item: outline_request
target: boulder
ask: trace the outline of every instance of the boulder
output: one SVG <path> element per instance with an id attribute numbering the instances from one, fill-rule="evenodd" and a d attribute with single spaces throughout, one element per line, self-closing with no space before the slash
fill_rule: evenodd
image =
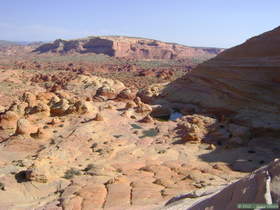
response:
<path id="1" fill-rule="evenodd" d="M 103 116 L 99 113 L 97 113 L 94 119 L 96 121 L 103 121 L 104 120 Z"/>
<path id="2" fill-rule="evenodd" d="M 160 83 L 158 84 L 154 84 L 139 91 L 137 95 L 141 98 L 142 101 L 146 103 L 150 103 L 152 102 L 159 97 L 163 96 L 161 95 L 164 88 L 166 88 L 166 87 L 168 83 Z"/>
<path id="3" fill-rule="evenodd" d="M 195 114 L 196 115 L 189 115 L 182 118 L 182 122 L 179 123 L 179 127 L 181 130 L 182 134 L 182 139 L 187 142 L 195 143 L 199 143 L 206 138 L 208 134 L 210 134 L 213 129 L 215 129 L 217 122 L 218 121 L 214 118 L 209 117 Z"/>
<path id="4" fill-rule="evenodd" d="M 105 99 L 105 100 L 114 99 L 117 97 L 117 94 L 114 89 L 108 86 L 105 85 L 101 87 L 97 90 L 96 97 L 101 97 Z"/>
<path id="5" fill-rule="evenodd" d="M 136 95 L 133 93 L 132 92 L 130 89 L 127 88 L 123 90 L 118 94 L 117 98 L 118 97 L 119 99 L 128 100 L 132 100 L 134 99 Z"/>
<path id="6" fill-rule="evenodd" d="M 125 109 L 129 109 L 133 108 L 137 106 L 135 102 L 133 101 L 128 101 L 126 104 Z"/>
<path id="7" fill-rule="evenodd" d="M 15 112 L 16 113 L 20 116 L 22 116 L 26 114 L 26 109 L 31 108 L 31 106 L 29 106 L 27 102 L 23 102 L 17 101 L 15 102 L 10 106 L 8 110 L 11 111 Z M 35 102 L 34 103 L 35 105 Z"/>
<path id="8" fill-rule="evenodd" d="M 152 110 L 151 106 L 147 104 L 143 103 L 139 97 L 136 97 L 135 102 L 137 106 L 135 109 L 136 112 L 139 113 L 150 113 Z"/>
<path id="9" fill-rule="evenodd" d="M 32 107 L 36 105 L 36 100 L 37 102 L 36 98 L 36 94 L 35 96 L 34 94 L 29 92 L 25 92 L 22 97 L 22 101 L 28 103 L 28 106 L 31 107 Z"/>
<path id="10" fill-rule="evenodd" d="M 65 114 L 66 114 L 66 112 L 69 108 L 70 106 L 68 100 L 64 99 L 61 99 L 60 101 L 52 105 L 50 109 L 51 116 L 61 116 Z"/>
<path id="11" fill-rule="evenodd" d="M 0 116 L 0 124 L 3 129 L 14 128 L 16 128 L 17 121 L 20 117 L 16 112 L 12 111 L 6 111 L 5 113 L 1 113 Z"/>
<path id="12" fill-rule="evenodd" d="M 172 111 L 172 109 L 167 105 L 154 105 L 150 107 L 152 107 L 152 109 L 151 116 L 156 118 L 167 117 L 167 118 L 171 115 Z"/>
<path id="13" fill-rule="evenodd" d="M 42 116 L 46 117 L 50 116 L 50 107 L 46 104 L 42 102 L 39 102 L 36 106 L 32 107 L 30 107 L 26 110 L 26 114 L 40 114 Z"/>
<path id="14" fill-rule="evenodd" d="M 91 113 L 95 112 L 95 108 L 91 102 L 87 101 L 79 101 L 74 104 L 74 105 L 76 109 L 77 113 L 82 114 Z"/>
<path id="15" fill-rule="evenodd" d="M 17 125 L 15 133 L 15 135 L 25 135 L 29 136 L 31 133 L 35 133 L 37 128 L 28 121 L 30 120 L 24 119 L 22 118 L 17 121 Z"/>
<path id="16" fill-rule="evenodd" d="M 142 119 L 138 122 L 145 123 L 153 123 L 154 122 L 153 118 L 149 115 L 146 116 Z"/>

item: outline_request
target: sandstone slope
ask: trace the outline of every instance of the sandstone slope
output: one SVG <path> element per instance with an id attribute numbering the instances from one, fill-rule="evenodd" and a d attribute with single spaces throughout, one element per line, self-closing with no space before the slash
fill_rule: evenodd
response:
<path id="1" fill-rule="evenodd" d="M 204 210 L 208 209 L 217 210 L 223 209 L 224 210 L 235 210 L 240 209 L 237 205 L 242 203 L 253 204 L 272 204 L 279 205 L 279 184 L 280 164 L 279 159 L 276 159 L 268 165 L 257 170 L 248 176 L 214 193 L 212 192 L 205 193 L 204 196 L 194 203 L 189 201 L 195 199 L 188 199 L 182 200 L 172 204 L 168 205 L 162 209 L 169 210 Z"/>
<path id="2" fill-rule="evenodd" d="M 229 122 L 223 124 L 217 118 L 203 114 L 192 114 L 189 106 L 185 108 L 185 115 L 179 119 L 167 121 L 159 121 L 152 118 L 170 110 L 158 105 L 150 105 L 143 103 L 133 90 L 128 89 L 122 82 L 83 74 L 70 74 L 66 72 L 51 72 L 29 76 L 35 72 L 17 70 L 3 70 L 0 84 L 5 90 L 1 99 L 0 116 L 0 198 L 0 209 L 70 210 L 103 209 L 113 210 L 124 209 L 153 209 L 161 206 L 177 194 L 183 194 L 211 187 L 217 189 L 242 177 L 251 171 L 272 160 L 280 149 L 280 145 L 273 141 L 264 148 L 257 138 L 252 140 L 250 144 L 240 147 L 237 140 L 228 143 L 229 148 L 224 151 L 223 146 L 206 144 L 200 141 L 207 136 L 217 138 L 221 135 L 226 138 L 248 139 L 248 129 Z M 7 99 L 13 99 L 8 103 Z"/>
<path id="3" fill-rule="evenodd" d="M 207 109 L 207 112 L 214 112 L 229 117 L 242 124 L 255 128 L 265 128 L 280 129 L 279 115 L 280 99 L 279 93 L 280 89 L 279 79 L 280 75 L 280 50 L 279 46 L 280 42 L 279 36 L 280 32 L 280 27 L 271 31 L 250 39 L 241 45 L 225 51 L 214 58 L 200 65 L 190 73 L 170 84 L 161 87 L 157 94 L 170 101 L 191 104 L 195 104 Z M 154 95 L 149 91 L 145 91 L 149 93 L 150 97 Z"/>

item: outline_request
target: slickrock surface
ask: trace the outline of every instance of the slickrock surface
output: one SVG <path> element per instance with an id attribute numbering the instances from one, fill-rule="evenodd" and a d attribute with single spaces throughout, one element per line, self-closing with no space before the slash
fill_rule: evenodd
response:
<path id="1" fill-rule="evenodd" d="M 260 163 L 264 161 L 249 157 L 253 154 L 264 154 L 266 150 L 272 150 L 275 158 L 279 155 L 275 146 L 279 143 L 280 116 L 279 109 L 279 93 L 280 89 L 279 80 L 280 54 L 279 43 L 280 27 L 273 30 L 252 38 L 243 44 L 225 51 L 216 57 L 200 65 L 193 71 L 181 78 L 171 83 L 155 84 L 139 92 L 139 96 L 143 101 L 155 104 L 160 104 L 161 110 L 176 109 L 185 115 L 183 122 L 178 122 L 179 131 L 182 136 L 181 142 L 197 143 L 204 142 L 210 143 L 207 149 L 215 151 L 209 154 L 199 155 L 203 159 L 210 163 L 219 151 L 217 145 L 224 145 L 230 152 L 239 147 L 252 147 L 256 148 L 247 150 L 249 155 L 244 159 L 239 155 L 230 165 L 233 170 L 246 172 L 250 172 L 257 168 L 251 164 L 256 161 Z M 263 203 L 270 202 L 279 203 L 279 179 L 279 161 L 277 160 L 266 167 L 254 172 L 249 176 L 219 191 L 218 188 L 209 188 L 180 195 L 171 199 L 163 209 L 177 210 L 181 209 L 202 210 L 210 209 L 217 210 L 224 209 L 233 210 L 237 209 L 237 203 Z M 226 162 L 231 154 L 227 154 L 222 161 Z"/>
<path id="2" fill-rule="evenodd" d="M 279 82 L 280 72 L 280 50 L 279 46 L 280 42 L 279 36 L 280 32 L 280 27 L 250 39 L 243 44 L 225 51 L 214 58 L 200 65 L 194 70 L 185 76 L 170 84 L 161 87 L 158 94 L 170 101 L 198 105 L 203 108 L 207 108 L 207 112 L 219 113 L 243 124 L 254 128 L 273 129 L 278 130 L 280 125 L 279 110 L 279 94 L 280 88 Z M 146 95 L 150 99 L 152 95 L 156 96 L 155 90 L 148 90 Z"/>
<path id="3" fill-rule="evenodd" d="M 222 209 L 227 210 L 237 210 L 237 204 L 245 203 L 266 204 L 279 204 L 279 185 L 280 163 L 278 159 L 276 159 L 268 165 L 257 170 L 248 176 L 228 186 L 216 191 L 210 191 L 199 194 L 199 196 L 191 195 L 185 195 L 185 198 L 177 201 L 172 202 L 168 205 L 161 209 L 170 210 L 204 210 L 209 209 L 218 210 Z M 195 197 L 201 197 L 194 203 Z"/>
<path id="4" fill-rule="evenodd" d="M 78 74 L 67 75 L 62 72 L 51 72 L 46 78 L 30 77 L 31 72 L 18 70 L 2 71 L 4 81 L 8 76 L 13 75 L 6 92 L 2 96 L 11 100 L 10 104 L 4 103 L 0 116 L 0 161 L 0 181 L 1 185 L 0 196 L 0 209 L 43 209 L 47 210 L 56 209 L 156 209 L 164 205 L 168 200 L 177 195 L 205 189 L 209 187 L 216 189 L 228 184 L 242 177 L 248 173 L 275 158 L 275 151 L 280 149 L 280 145 L 272 140 L 270 146 L 267 140 L 265 149 L 260 143 L 263 139 L 253 139 L 248 145 L 244 143 L 249 138 L 247 129 L 236 124 L 222 121 L 214 116 L 202 114 L 195 114 L 186 111 L 184 116 L 174 121 L 160 121 L 151 117 L 152 111 L 158 110 L 158 106 L 151 106 L 145 103 L 121 82 L 88 75 Z M 25 84 L 17 80 L 19 76 L 27 78 Z M 20 90 L 15 88 L 16 84 L 22 85 Z M 204 144 L 204 138 L 208 138 L 209 142 Z M 227 143 L 226 138 L 234 138 Z M 189 110 L 187 105 L 184 110 Z"/>

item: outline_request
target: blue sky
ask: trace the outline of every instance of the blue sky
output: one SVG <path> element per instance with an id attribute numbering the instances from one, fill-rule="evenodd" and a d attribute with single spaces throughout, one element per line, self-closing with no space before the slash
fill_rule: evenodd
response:
<path id="1" fill-rule="evenodd" d="M 251 37 L 272 29 L 280 25 L 280 0 L 0 0 L 0 40 L 27 41 L 50 41 L 59 38 L 68 39 L 85 37 L 91 35 L 125 35 L 150 38 L 193 46 L 230 47 L 241 43 Z"/>

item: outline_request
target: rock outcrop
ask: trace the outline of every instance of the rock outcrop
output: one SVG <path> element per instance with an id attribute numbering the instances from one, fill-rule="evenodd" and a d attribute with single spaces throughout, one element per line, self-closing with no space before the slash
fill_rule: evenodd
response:
<path id="1" fill-rule="evenodd" d="M 36 127 L 32 126 L 32 121 L 36 121 L 52 117 L 51 125 L 55 125 L 56 123 L 55 117 L 60 117 L 72 114 L 80 114 L 78 115 L 91 114 L 96 115 L 98 111 L 94 104 L 93 100 L 97 98 L 103 101 L 105 101 L 118 98 L 119 94 L 126 92 L 130 93 L 130 90 L 125 87 L 124 84 L 116 80 L 109 79 L 93 76 L 78 75 L 75 77 L 68 80 L 70 81 L 65 82 L 65 90 L 56 90 L 52 92 L 39 92 L 33 93 L 25 91 L 21 97 L 7 108 L 0 113 L 0 126 L 2 130 L 12 129 L 16 135 L 30 136 L 32 133 L 32 137 L 41 138 L 45 136 L 44 132 Z M 149 106 L 141 102 L 140 107 L 149 107 Z M 97 120 L 103 120 L 99 113 Z M 129 99 L 121 99 L 125 101 Z M 70 90 L 72 91 L 65 91 Z"/>
<path id="2" fill-rule="evenodd" d="M 193 204 L 192 205 L 189 199 L 187 202 L 183 200 L 174 205 L 163 209 L 175 210 L 179 209 L 194 210 L 204 210 L 208 209 L 215 210 L 237 210 L 237 204 L 245 203 L 266 204 L 280 205 L 279 187 L 280 161 L 277 159 L 272 162 L 272 163 L 265 167 L 258 169 L 248 176 L 220 190 L 209 197 L 209 196 L 205 199 L 202 195 L 202 200 Z"/>
<path id="3" fill-rule="evenodd" d="M 213 128 L 216 123 L 216 119 L 210 118 L 210 117 L 195 115 L 191 115 L 183 118 L 183 122 L 179 124 L 179 127 L 181 127 L 183 132 L 183 140 L 187 142 L 198 143 L 200 143 L 207 135 L 209 133 L 213 130 L 215 129 Z"/>
<path id="4" fill-rule="evenodd" d="M 212 112 L 220 115 L 229 116 L 240 124 L 246 125 L 254 128 L 275 129 L 280 129 L 280 120 L 279 116 L 280 112 L 280 98 L 279 94 L 280 88 L 279 80 L 280 76 L 279 70 L 280 66 L 280 48 L 278 47 L 280 43 L 280 27 L 256 37 L 250 39 L 243 44 L 225 51 L 214 58 L 200 65 L 193 71 L 183 77 L 168 85 L 161 91 L 161 95 L 170 101 L 188 104 L 196 104 L 207 109 L 207 113 Z"/>
<path id="5" fill-rule="evenodd" d="M 15 133 L 17 135 L 29 135 L 37 129 L 33 127 L 27 119 L 19 119 L 17 122 L 17 127 Z"/>

